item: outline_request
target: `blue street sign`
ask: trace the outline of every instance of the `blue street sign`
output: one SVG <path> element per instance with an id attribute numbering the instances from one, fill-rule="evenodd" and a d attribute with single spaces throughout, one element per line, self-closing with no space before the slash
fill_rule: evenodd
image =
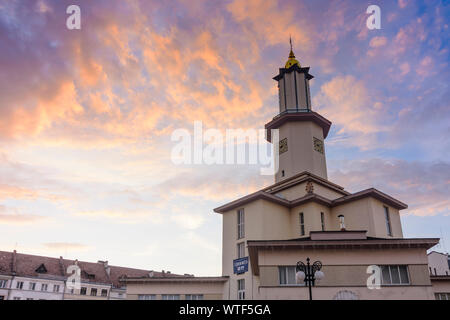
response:
<path id="1" fill-rule="evenodd" d="M 240 274 L 244 273 L 248 271 L 248 257 L 244 257 L 242 258 L 241 258 L 233 260 L 233 272 L 236 274 Z"/>

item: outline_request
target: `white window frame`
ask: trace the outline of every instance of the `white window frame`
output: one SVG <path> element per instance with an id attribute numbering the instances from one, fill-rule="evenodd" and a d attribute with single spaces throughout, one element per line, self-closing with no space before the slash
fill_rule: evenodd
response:
<path id="1" fill-rule="evenodd" d="M 94 296 L 94 297 L 98 295 L 98 288 L 91 288 L 90 292 L 90 296 Z M 96 292 L 95 293 L 95 294 L 92 293 Z"/>
<path id="2" fill-rule="evenodd" d="M 382 285 L 387 286 L 401 286 L 410 285 L 410 278 L 409 269 L 407 265 L 382 265 L 381 268 L 381 279 Z M 400 267 L 404 267 L 406 268 L 407 282 L 402 282 L 400 270 Z M 388 268 L 389 272 L 389 281 L 387 284 L 383 276 L 383 268 Z M 398 274 L 399 283 L 393 283 L 393 279 L 392 274 L 393 272 L 397 272 Z"/>
<path id="3" fill-rule="evenodd" d="M 238 279 L 237 282 L 237 299 L 240 300 L 245 300 L 245 279 Z"/>
<path id="4" fill-rule="evenodd" d="M 243 208 L 237 210 L 237 239 L 241 239 L 245 237 L 245 212 Z"/>
<path id="5" fill-rule="evenodd" d="M 16 285 L 16 289 L 21 289 L 22 291 L 24 283 L 23 281 L 17 281 Z"/>
<path id="6" fill-rule="evenodd" d="M 185 296 L 185 300 L 202 300 L 204 299 L 203 294 L 186 294 Z"/>
<path id="7" fill-rule="evenodd" d="M 237 244 L 237 257 L 238 259 L 241 258 L 245 257 L 245 242 L 240 242 L 238 243 Z"/>
<path id="8" fill-rule="evenodd" d="M 0 279 L 0 288 L 7 288 L 8 280 L 6 279 Z"/>
<path id="9" fill-rule="evenodd" d="M 156 300 L 156 295 L 154 294 L 142 294 L 138 295 L 138 300 Z"/>
<path id="10" fill-rule="evenodd" d="M 56 285 L 56 283 L 53 287 L 53 292 L 58 293 L 60 290 L 60 285 Z"/>
<path id="11" fill-rule="evenodd" d="M 180 300 L 180 295 L 178 294 L 163 294 L 162 296 L 162 300 Z"/>
<path id="12" fill-rule="evenodd" d="M 438 300 L 450 300 L 450 293 L 435 293 L 435 299 Z"/>
<path id="13" fill-rule="evenodd" d="M 305 283 L 296 283 L 295 274 L 296 276 L 296 267 L 294 266 L 278 266 L 279 284 L 281 286 L 305 286 Z M 291 284 L 289 281 L 289 272 L 293 272 L 293 281 Z M 284 275 L 284 280 L 285 278 L 286 283 L 282 283 L 282 275 Z"/>
<path id="14" fill-rule="evenodd" d="M 306 234 L 305 229 L 305 222 L 304 213 L 302 212 L 300 212 L 299 215 L 300 234 L 302 236 L 304 236 Z"/>
<path id="15" fill-rule="evenodd" d="M 48 291 L 48 284 L 42 283 L 41 286 L 41 291 L 45 291 L 44 292 Z"/>
<path id="16" fill-rule="evenodd" d="M 389 207 L 385 206 L 384 205 L 385 220 L 387 235 L 389 236 L 393 236 L 392 231 L 392 226 L 390 216 Z"/>

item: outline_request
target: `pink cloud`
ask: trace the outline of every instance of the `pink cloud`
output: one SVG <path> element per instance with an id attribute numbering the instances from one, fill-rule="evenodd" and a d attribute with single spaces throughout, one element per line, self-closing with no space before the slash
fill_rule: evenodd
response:
<path id="1" fill-rule="evenodd" d="M 436 163 L 410 162 L 402 160 L 393 160 L 371 159 L 369 160 L 358 160 L 341 163 L 341 169 L 330 170 L 330 177 L 332 181 L 344 186 L 352 192 L 371 187 L 375 187 L 382 191 L 387 193 L 408 204 L 409 208 L 403 213 L 424 216 L 443 214 L 448 214 L 450 207 L 450 199 L 448 198 L 450 182 L 450 166 L 446 163 Z"/>

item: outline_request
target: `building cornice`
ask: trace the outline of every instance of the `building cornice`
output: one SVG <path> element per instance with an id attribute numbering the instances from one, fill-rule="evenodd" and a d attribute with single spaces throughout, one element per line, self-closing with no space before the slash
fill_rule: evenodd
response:
<path id="1" fill-rule="evenodd" d="M 290 201 L 271 194 L 262 190 L 256 192 L 246 196 L 214 209 L 214 212 L 219 213 L 223 213 L 240 207 L 248 203 L 258 200 L 266 200 L 288 208 L 292 208 L 310 202 L 315 202 L 331 208 L 368 197 L 372 197 L 399 210 L 408 208 L 408 206 L 402 202 L 393 198 L 382 192 L 373 188 L 365 190 L 339 198 L 334 200 L 330 200 L 324 197 L 314 193 L 310 193 L 302 197 Z"/>
<path id="2" fill-rule="evenodd" d="M 299 66 L 295 64 L 288 68 L 279 68 L 279 74 L 273 77 L 273 81 L 274 80 L 278 81 L 283 78 L 284 74 L 294 72 L 292 71 L 297 71 L 305 74 L 307 80 L 310 80 L 315 77 L 309 73 L 310 67 L 299 67 Z"/>
<path id="3" fill-rule="evenodd" d="M 284 180 L 276 183 L 267 187 L 261 190 L 268 192 L 273 193 L 279 192 L 288 188 L 292 187 L 301 183 L 311 181 L 342 194 L 343 195 L 349 195 L 352 194 L 344 190 L 344 187 L 331 182 L 323 178 L 313 174 L 307 171 L 302 172 Z"/>
<path id="4" fill-rule="evenodd" d="M 433 281 L 450 281 L 450 275 L 430 275 L 430 280 Z"/>
<path id="5" fill-rule="evenodd" d="M 265 127 L 267 134 L 267 140 L 271 143 L 271 129 L 277 129 L 287 122 L 310 121 L 315 123 L 321 127 L 323 131 L 324 138 L 326 138 L 332 123 L 328 120 L 319 114 L 313 111 L 306 112 L 302 112 L 288 113 L 281 114 L 273 118 L 270 122 L 265 125 Z"/>

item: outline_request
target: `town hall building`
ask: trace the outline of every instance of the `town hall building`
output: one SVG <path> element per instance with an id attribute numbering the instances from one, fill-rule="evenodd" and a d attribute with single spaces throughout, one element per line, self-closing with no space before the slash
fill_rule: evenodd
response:
<path id="1" fill-rule="evenodd" d="M 289 59 L 274 78 L 278 85 L 279 109 L 274 118 L 265 125 L 268 141 L 278 145 L 279 169 L 274 176 L 274 184 L 213 209 L 222 216 L 223 226 L 222 253 L 222 277 L 177 277 L 172 279 L 157 277 L 127 278 L 127 297 L 134 298 L 145 295 L 158 299 L 169 293 L 173 299 L 186 299 L 198 298 L 207 299 L 309 299 L 309 293 L 305 283 L 296 279 L 296 262 L 317 261 L 321 266 L 322 276 L 316 280 L 312 293 L 314 299 L 435 299 L 428 263 L 427 250 L 438 244 L 439 238 L 403 238 L 400 211 L 408 208 L 405 203 L 379 190 L 372 188 L 351 193 L 328 179 L 325 142 L 332 122 L 313 110 L 309 85 L 311 79 L 310 68 L 301 66 L 291 48 Z M 442 292 L 450 292 L 450 279 L 440 282 Z M 279 141 L 273 141 L 272 129 L 279 129 Z"/>

